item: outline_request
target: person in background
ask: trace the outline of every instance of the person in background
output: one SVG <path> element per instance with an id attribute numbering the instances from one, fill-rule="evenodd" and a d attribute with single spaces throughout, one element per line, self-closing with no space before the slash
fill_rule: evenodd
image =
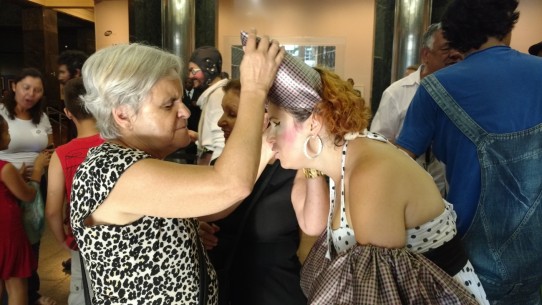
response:
<path id="1" fill-rule="evenodd" d="M 542 304 L 540 289 L 542 282 L 542 206 L 540 202 L 542 185 L 539 174 L 542 168 L 542 58 L 519 52 L 509 47 L 513 29 L 519 17 L 518 0 L 453 0 L 442 17 L 442 29 L 450 47 L 465 53 L 465 60 L 424 78 L 407 112 L 402 130 L 396 143 L 414 157 L 420 155 L 430 146 L 438 159 L 445 163 L 449 189 L 447 200 L 453 204 L 458 216 L 458 229 L 474 267 L 492 304 Z"/>
<path id="2" fill-rule="evenodd" d="M 416 64 L 412 65 L 410 65 L 406 67 L 405 71 L 404 76 L 405 77 L 417 71 L 418 70 L 420 65 Z"/>
<path id="3" fill-rule="evenodd" d="M 292 188 L 297 171 L 283 169 L 267 147 L 261 155 L 263 159 L 270 159 L 257 181 L 253 191 L 235 210 L 229 209 L 211 218 L 222 218 L 209 224 L 200 222 L 200 234 L 208 251 L 209 256 L 218 274 L 219 284 L 219 304 L 259 305 L 308 304 L 300 286 L 300 262 L 296 253 L 300 242 L 299 226 L 296 217 L 296 211 L 292 205 L 291 198 Z M 225 94 L 221 104 L 224 112 L 218 123 L 225 135 L 226 145 L 230 135 L 235 128 L 239 106 L 241 84 L 239 80 L 232 80 L 223 87 Z M 323 177 L 319 177 L 316 181 L 325 184 Z"/>
<path id="4" fill-rule="evenodd" d="M 324 229 L 324 233 L 305 261 L 301 278 L 301 284 L 310 304 L 378 304 L 422 303 L 441 304 L 468 304 L 485 303 L 485 294 L 456 233 L 454 207 L 442 198 L 432 178 L 409 157 L 382 137 L 366 131 L 370 112 L 363 99 L 354 92 L 349 84 L 330 71 L 312 68 L 293 57 L 286 55 L 268 96 L 270 103 L 268 107 L 270 126 L 267 132 L 267 141 L 271 144 L 274 154 L 285 169 L 305 169 L 310 176 L 325 175 L 329 177 L 329 188 L 322 190 L 322 186 L 308 185 L 305 190 L 293 190 L 292 197 L 301 229 L 317 234 Z M 329 205 L 317 212 L 311 205 L 313 201 L 309 196 L 317 191 L 329 192 Z M 328 211 L 328 217 L 320 217 Z"/>
<path id="5" fill-rule="evenodd" d="M 230 79 L 229 73 L 224 71 L 223 70 L 220 74 L 220 77 L 223 79 Z"/>
<path id="6" fill-rule="evenodd" d="M 58 79 L 61 85 L 64 86 L 68 80 L 79 77 L 81 77 L 81 70 L 84 63 L 88 57 L 87 53 L 77 50 L 67 50 L 60 53 L 60 54 L 57 60 L 58 68 Z M 68 142 L 77 136 L 77 131 L 76 127 L 73 122 L 74 121 L 68 120 L 67 135 L 66 141 Z M 66 261 L 62 264 L 65 265 Z"/>
<path id="7" fill-rule="evenodd" d="M 14 80 L 10 93 L 0 108 L 0 114 L 8 122 L 11 141 L 8 147 L 0 152 L 0 159 L 10 162 L 19 170 L 26 169 L 26 175 L 27 179 L 32 172 L 36 157 L 43 151 L 53 147 L 53 141 L 52 128 L 48 117 L 44 110 L 46 105 L 44 97 L 44 83 L 42 74 L 35 68 L 24 68 Z M 39 294 L 40 280 L 36 268 L 28 282 L 28 300 L 30 304 L 54 305 L 56 302 L 50 298 Z M 32 245 L 32 249 L 37 261 L 39 261 L 39 253 L 40 243 L 38 242 Z M 42 175 L 41 185 L 46 186 L 45 179 Z"/>
<path id="8" fill-rule="evenodd" d="M 188 129 L 193 131 L 197 133 L 198 129 L 198 126 L 201 114 L 201 110 L 197 104 L 197 101 L 203 90 L 194 87 L 193 80 L 189 78 L 185 78 L 184 83 L 184 91 L 183 102 L 190 112 L 190 116 L 188 119 Z M 186 163 L 191 164 L 197 164 L 197 146 L 195 142 L 192 142 L 186 147 L 182 149 L 184 151 Z"/>
<path id="9" fill-rule="evenodd" d="M 23 226 L 21 210 L 17 200 L 29 202 L 38 194 L 33 186 L 28 185 L 17 168 L 0 157 L 0 301 L 2 298 L 4 287 L 8 295 L 8 305 L 29 305 L 27 280 L 31 275 L 37 264 Z M 29 178 L 31 183 L 39 184 L 43 171 L 50 159 L 50 152 L 44 151 L 36 157 L 32 172 Z M 0 115 L 0 149 L 6 149 L 11 141 L 8 124 L 4 117 Z"/>
<path id="10" fill-rule="evenodd" d="M 233 131 L 221 156 L 214 166 L 198 166 L 169 162 L 161 159 L 189 143 L 190 139 L 187 127 L 188 110 L 182 102 L 181 62 L 177 56 L 153 47 L 137 44 L 117 45 L 102 49 L 89 57 L 83 68 L 83 79 L 87 93 L 83 97 L 84 104 L 96 119 L 98 130 L 106 143 L 91 149 L 74 176 L 71 201 L 71 224 L 77 243 L 88 269 L 94 292 L 93 304 L 197 304 L 201 296 L 204 304 L 217 304 L 216 274 L 204 250 L 198 235 L 199 223 L 196 217 L 217 213 L 237 203 L 250 194 L 259 168 L 265 99 L 285 52 L 277 43 L 264 38 L 263 43 L 256 47 L 256 36 L 252 34 L 240 67 L 242 85 L 237 125 L 240 129 Z"/>
<path id="11" fill-rule="evenodd" d="M 86 53 L 76 50 L 68 50 L 62 52 L 59 56 L 57 60 L 58 68 L 58 79 L 61 84 L 65 85 L 67 81 L 74 78 L 81 77 L 81 71 L 84 63 L 88 57 Z"/>
<path id="12" fill-rule="evenodd" d="M 202 92 L 202 90 L 194 87 L 194 83 L 193 79 L 186 78 L 184 82 L 184 91 L 183 102 L 187 107 L 190 111 L 191 114 L 188 120 L 188 126 L 189 130 L 198 131 L 198 125 L 201 113 L 201 109 L 197 105 L 197 101 Z"/>
<path id="13" fill-rule="evenodd" d="M 221 89 L 229 80 L 221 78 L 222 66 L 222 57 L 219 51 L 215 47 L 207 46 L 203 46 L 195 50 L 191 55 L 188 65 L 188 77 L 194 81 L 194 88 L 204 90 L 198 99 L 197 104 L 201 109 L 201 114 L 198 127 L 198 164 L 203 165 L 209 165 L 211 161 L 220 156 L 224 146 L 224 135 L 217 123 L 222 114 L 222 110 L 221 103 L 224 93 Z"/>
<path id="14" fill-rule="evenodd" d="M 2 90 L 2 95 L 1 93 L 0 99 L 3 99 L 7 97 L 9 93 L 9 90 L 6 88 Z"/>
<path id="15" fill-rule="evenodd" d="M 529 54 L 534 55 L 540 57 L 542 57 L 542 41 L 540 42 L 535 44 L 531 46 L 528 50 Z"/>
<path id="16" fill-rule="evenodd" d="M 64 88 L 65 113 L 68 118 L 73 121 L 77 129 L 77 137 L 66 144 L 57 147 L 52 156 L 48 171 L 48 188 L 46 206 L 46 217 L 52 232 L 61 248 L 70 251 L 71 263 L 70 291 L 67 304 L 72 305 L 84 304 L 84 290 L 82 277 L 86 272 L 81 269 L 80 254 L 70 226 L 70 205 L 72 182 L 76 170 L 86 157 L 88 150 L 103 143 L 96 126 L 96 121 L 84 106 L 80 98 L 85 92 L 82 78 L 74 78 L 66 82 Z"/>
<path id="17" fill-rule="evenodd" d="M 384 135 L 390 142 L 394 143 L 400 133 L 407 110 L 419 86 L 421 79 L 441 69 L 456 63 L 462 59 L 462 54 L 450 48 L 446 39 L 444 39 L 440 23 L 431 24 L 422 37 L 421 59 L 422 64 L 416 72 L 395 82 L 386 89 L 383 93 L 382 98 L 371 124 L 370 131 Z M 442 195 L 446 196 L 446 189 L 445 168 L 443 164 L 437 160 L 431 150 L 429 149 L 415 160 L 432 175 Z"/>

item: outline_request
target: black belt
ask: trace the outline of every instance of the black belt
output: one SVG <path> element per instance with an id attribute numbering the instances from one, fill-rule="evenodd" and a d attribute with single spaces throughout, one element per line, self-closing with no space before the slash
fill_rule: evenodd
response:
<path id="1" fill-rule="evenodd" d="M 437 248 L 424 253 L 422 254 L 434 263 L 447 273 L 452 276 L 456 275 L 465 265 L 467 263 L 468 259 L 465 249 L 458 234 L 456 234 L 451 240 L 445 243 L 441 246 Z"/>

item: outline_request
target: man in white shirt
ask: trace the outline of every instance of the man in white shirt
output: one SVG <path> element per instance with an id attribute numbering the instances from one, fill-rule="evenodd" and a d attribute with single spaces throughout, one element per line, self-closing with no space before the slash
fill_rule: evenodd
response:
<path id="1" fill-rule="evenodd" d="M 201 165 L 208 165 L 221 154 L 224 147 L 224 136 L 222 131 L 217 124 L 223 113 L 221 104 L 224 93 L 222 88 L 228 81 L 228 79 L 221 79 L 222 65 L 222 58 L 220 53 L 216 48 L 209 46 L 204 46 L 195 50 L 191 55 L 188 66 L 188 77 L 193 80 L 194 87 L 205 90 L 200 96 L 197 102 L 202 111 L 198 126 L 198 159 L 197 163 Z"/>
<path id="2" fill-rule="evenodd" d="M 403 78 L 391 84 L 384 92 L 378 109 L 373 119 L 370 130 L 379 133 L 387 137 L 390 142 L 394 143 L 401 131 L 407 110 L 420 84 L 422 78 L 447 66 L 462 60 L 463 56 L 455 50 L 449 48 L 448 43 L 443 36 L 440 23 L 430 25 L 422 38 L 421 60 L 422 64 L 418 70 Z M 446 192 L 445 172 L 444 165 L 434 158 L 434 156 L 429 151 L 419 157 L 415 160 L 432 175 L 443 196 Z"/>

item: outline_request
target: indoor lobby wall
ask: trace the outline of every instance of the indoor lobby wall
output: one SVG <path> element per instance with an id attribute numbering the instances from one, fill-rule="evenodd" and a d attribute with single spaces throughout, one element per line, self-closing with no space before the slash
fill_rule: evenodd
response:
<path id="1" fill-rule="evenodd" d="M 129 19 L 128 0 L 108 0 L 104 1 L 95 1 L 94 12 L 95 20 L 96 50 L 112 45 L 116 44 L 129 43 Z"/>
<path id="2" fill-rule="evenodd" d="M 344 78 L 352 77 L 358 85 L 363 86 L 364 96 L 367 101 L 371 100 L 372 77 L 375 13 L 375 0 L 328 0 L 322 1 L 300 0 L 220 0 L 218 7 L 218 22 L 217 45 L 224 57 L 224 70 L 230 72 L 231 68 L 231 46 L 239 44 L 239 31 L 255 28 L 262 34 L 267 34 L 277 39 L 283 44 L 291 44 L 295 42 L 330 42 L 337 45 L 336 67 L 335 71 Z M 511 47 L 525 53 L 531 45 L 542 40 L 542 0 L 519 0 L 520 19 L 513 32 Z"/>
<path id="3" fill-rule="evenodd" d="M 518 9 L 520 13 L 519 20 L 512 33 L 511 47 L 521 52 L 528 53 L 528 48 L 535 43 L 542 41 L 542 0 L 519 0 L 519 5 Z"/>
<path id="4" fill-rule="evenodd" d="M 364 97 L 369 101 L 372 76 L 374 29 L 374 0 L 327 0 L 323 1 L 301 0 L 220 0 L 218 7 L 218 22 L 217 45 L 223 56 L 223 66 L 225 71 L 230 72 L 231 68 L 231 46 L 240 44 L 239 31 L 256 28 L 260 34 L 266 34 L 277 39 L 283 44 L 325 45 L 336 45 L 336 53 L 335 72 L 343 78 L 353 78 L 358 86 L 364 91 Z"/>

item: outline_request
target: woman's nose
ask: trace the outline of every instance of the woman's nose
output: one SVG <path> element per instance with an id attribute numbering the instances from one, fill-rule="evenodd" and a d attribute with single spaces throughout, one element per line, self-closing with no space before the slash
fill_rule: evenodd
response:
<path id="1" fill-rule="evenodd" d="M 265 131 L 266 141 L 269 143 L 274 143 L 275 141 L 275 135 L 271 128 L 267 128 Z"/>
<path id="2" fill-rule="evenodd" d="M 187 119 L 190 117 L 191 113 L 190 111 L 184 103 L 180 102 L 179 105 L 178 112 L 178 116 Z"/>
<path id="3" fill-rule="evenodd" d="M 226 123 L 225 113 L 224 112 L 218 121 L 217 124 L 219 127 L 223 127 Z"/>

